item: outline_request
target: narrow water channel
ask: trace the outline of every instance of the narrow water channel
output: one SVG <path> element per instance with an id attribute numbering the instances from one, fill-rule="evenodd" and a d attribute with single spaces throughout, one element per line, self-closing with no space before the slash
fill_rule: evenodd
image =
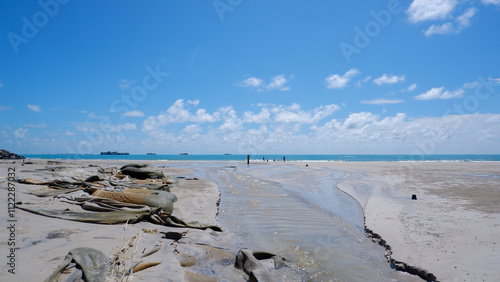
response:
<path id="1" fill-rule="evenodd" d="M 221 200 L 219 221 L 226 230 L 235 234 L 235 246 L 276 253 L 290 260 L 293 267 L 301 270 L 302 280 L 313 281 L 406 281 L 408 277 L 391 269 L 384 256 L 384 249 L 370 241 L 364 234 L 364 221 L 362 209 L 354 199 L 335 187 L 339 179 L 346 176 L 343 172 L 317 168 L 307 170 L 290 165 L 281 165 L 265 164 L 253 165 L 226 163 L 198 163 L 191 168 L 199 177 L 216 182 L 221 192 Z"/>

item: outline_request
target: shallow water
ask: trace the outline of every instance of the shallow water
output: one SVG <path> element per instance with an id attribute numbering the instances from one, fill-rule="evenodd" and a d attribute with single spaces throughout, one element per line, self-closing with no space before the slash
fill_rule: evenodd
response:
<path id="1" fill-rule="evenodd" d="M 341 177 L 356 177 L 345 175 L 343 172 L 317 168 L 300 169 L 296 166 L 264 164 L 252 165 L 229 163 L 198 163 L 189 166 L 199 177 L 213 181 L 218 184 L 221 192 L 221 200 L 219 220 L 224 229 L 235 234 L 235 247 L 239 248 L 244 247 L 278 254 L 289 260 L 291 265 L 302 274 L 299 280 L 330 281 L 407 281 L 409 277 L 391 269 L 384 256 L 384 249 L 370 241 L 364 234 L 364 219 L 361 207 L 353 198 L 336 188 L 337 183 Z"/>

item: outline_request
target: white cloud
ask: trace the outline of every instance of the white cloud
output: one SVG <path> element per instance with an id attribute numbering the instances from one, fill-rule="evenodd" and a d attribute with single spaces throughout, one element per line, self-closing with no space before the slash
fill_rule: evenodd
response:
<path id="1" fill-rule="evenodd" d="M 270 91 L 274 90 L 287 91 L 291 89 L 290 87 L 285 85 L 289 81 L 284 74 L 280 74 L 275 76 L 271 78 L 271 81 L 267 84 L 265 84 L 263 79 L 255 77 L 251 77 L 244 80 L 240 82 L 234 83 L 236 85 L 248 88 L 252 88 L 258 91 L 263 91 L 265 90 Z M 289 76 L 290 80 L 294 76 Z"/>
<path id="2" fill-rule="evenodd" d="M 279 89 L 277 90 L 285 91 L 290 90 L 290 87 L 284 86 L 287 82 L 287 78 L 286 80 L 285 75 L 281 74 L 282 75 L 278 75 L 272 78 L 270 83 L 267 85 L 267 89 L 270 90 Z"/>
<path id="3" fill-rule="evenodd" d="M 405 100 L 397 99 L 386 99 L 380 98 L 382 99 L 366 100 L 361 101 L 362 104 L 380 105 L 393 104 L 397 104 L 405 102 L 403 101 Z"/>
<path id="4" fill-rule="evenodd" d="M 6 111 L 11 109 L 13 107 L 11 106 L 6 106 L 0 105 L 0 111 Z"/>
<path id="5" fill-rule="evenodd" d="M 25 127 L 40 128 L 47 128 L 47 125 L 43 123 L 39 124 L 35 124 L 31 123 L 30 124 L 26 124 L 24 125 Z"/>
<path id="6" fill-rule="evenodd" d="M 345 119 L 344 123 L 344 127 L 350 129 L 355 128 L 359 128 L 376 121 L 379 119 L 379 116 L 368 112 L 359 112 L 361 113 L 356 113 L 349 115 L 349 117 Z"/>
<path id="7" fill-rule="evenodd" d="M 454 23 L 449 22 L 441 24 L 434 24 L 429 27 L 424 33 L 425 36 L 428 37 L 434 34 L 438 34 L 442 35 L 447 34 L 458 34 L 464 29 L 471 25 L 471 19 L 475 14 L 478 10 L 475 8 L 470 8 L 461 15 L 456 18 Z"/>
<path id="8" fill-rule="evenodd" d="M 415 90 L 417 86 L 417 83 L 414 83 L 412 84 L 406 88 L 405 88 L 400 91 L 405 92 L 411 92 Z"/>
<path id="9" fill-rule="evenodd" d="M 470 20 L 476 13 L 478 10 L 475 8 L 470 8 L 463 13 L 463 14 L 458 17 L 457 17 L 456 21 L 458 25 L 460 28 L 464 28 L 469 27 L 471 23 Z"/>
<path id="10" fill-rule="evenodd" d="M 97 115 L 93 112 L 88 112 L 87 117 L 87 118 L 94 119 L 104 119 L 108 117 L 105 116 L 99 116 Z"/>
<path id="11" fill-rule="evenodd" d="M 197 107 L 199 104 L 199 99 L 195 100 L 189 100 L 187 101 L 189 105 L 190 104 L 195 106 L 193 107 Z"/>
<path id="12" fill-rule="evenodd" d="M 28 129 L 22 128 L 20 128 L 16 130 L 13 133 L 15 138 L 23 138 L 27 137 L 28 133 Z"/>
<path id="13" fill-rule="evenodd" d="M 225 132 L 233 132 L 242 128 L 242 124 L 243 124 L 242 120 L 238 118 L 238 117 L 235 110 L 231 107 L 224 107 L 220 110 L 223 116 L 222 120 L 224 120 L 224 123 L 218 128 Z"/>
<path id="14" fill-rule="evenodd" d="M 183 133 L 190 134 L 190 135 L 202 132 L 201 126 L 198 124 L 190 124 L 192 125 L 187 125 L 182 131 Z"/>
<path id="15" fill-rule="evenodd" d="M 425 36 L 428 37 L 434 34 L 438 34 L 442 35 L 446 34 L 450 34 L 455 32 L 455 29 L 452 23 L 446 23 L 444 24 L 437 25 L 435 24 L 431 25 L 424 33 Z"/>
<path id="16" fill-rule="evenodd" d="M 415 97 L 416 100 L 423 100 L 442 99 L 446 99 L 459 98 L 463 97 L 463 95 L 465 91 L 462 89 L 457 89 L 453 91 L 444 90 L 444 87 L 439 87 L 437 88 L 433 88 L 430 90 L 426 92 L 416 96 Z"/>
<path id="17" fill-rule="evenodd" d="M 115 131 L 128 130 L 136 130 L 136 124 L 134 123 L 126 123 L 124 124 L 120 124 L 117 126 L 117 130 Z"/>
<path id="18" fill-rule="evenodd" d="M 243 117 L 243 121 L 246 123 L 266 123 L 270 121 L 271 114 L 268 108 L 262 108 L 260 112 L 261 113 L 255 114 L 250 111 L 245 112 Z"/>
<path id="19" fill-rule="evenodd" d="M 403 75 L 399 76 L 395 75 L 392 75 L 390 76 L 384 73 L 382 76 L 377 78 L 373 80 L 374 83 L 380 86 L 380 85 L 387 84 L 393 84 L 404 81 L 405 80 L 405 76 Z"/>
<path id="20" fill-rule="evenodd" d="M 202 122 L 196 108 L 188 102 L 175 101 L 170 108 L 183 105 L 174 112 L 166 112 L 147 118 L 153 122 L 144 122 L 143 129 L 147 136 L 140 147 L 148 151 L 167 146 L 173 152 L 212 153 L 265 154 L 272 152 L 279 154 L 293 152 L 309 154 L 329 152 L 334 153 L 396 153 L 409 154 L 420 149 L 421 143 L 428 139 L 436 143 L 441 148 L 423 153 L 436 153 L 471 152 L 471 144 L 481 144 L 481 150 L 491 151 L 498 150 L 494 138 L 500 139 L 500 115 L 459 115 L 430 118 L 408 118 L 405 113 L 385 116 L 367 112 L 355 112 L 340 118 L 332 118 L 338 113 L 339 105 L 323 105 L 313 108 L 304 108 L 299 104 L 295 103 L 287 105 L 257 104 L 254 111 L 239 112 L 231 106 L 224 106 L 212 112 L 204 110 L 204 114 L 209 117 L 218 117 L 209 123 Z M 457 95 L 462 90 L 447 91 L 443 88 L 431 97 L 446 98 Z M 373 104 L 380 104 L 401 102 L 396 99 L 377 99 L 366 102 Z M 199 107 L 202 103 L 195 103 Z"/>
<path id="21" fill-rule="evenodd" d="M 138 110 L 131 110 L 133 111 L 129 111 L 125 113 L 124 112 L 124 116 L 129 117 L 143 117 L 144 115 L 144 113 L 142 111 Z"/>
<path id="22" fill-rule="evenodd" d="M 500 83 L 500 78 L 488 78 L 488 80 L 498 83 Z"/>
<path id="23" fill-rule="evenodd" d="M 173 123 L 198 122 L 202 123 L 207 122 L 214 122 L 220 120 L 221 116 L 221 112 L 216 112 L 212 115 L 207 113 L 205 109 L 198 109 L 195 114 L 191 113 L 187 107 L 190 105 L 197 106 L 200 100 L 188 101 L 186 105 L 183 99 L 179 99 L 172 105 L 167 109 L 167 111 L 156 116 L 150 116 L 143 122 L 142 131 L 154 131 L 168 124 Z"/>
<path id="24" fill-rule="evenodd" d="M 471 89 L 476 87 L 481 84 L 480 83 L 479 81 L 472 81 L 474 82 L 465 83 L 463 84 L 463 88 L 467 89 Z"/>
<path id="25" fill-rule="evenodd" d="M 136 125 L 135 123 L 113 124 L 107 123 L 103 125 L 96 123 L 88 122 L 84 122 L 84 123 L 76 127 L 77 130 L 83 132 L 92 132 L 109 133 L 113 132 L 114 133 L 118 133 L 123 131 L 127 131 L 136 130 Z"/>
<path id="26" fill-rule="evenodd" d="M 118 87 L 123 90 L 127 90 L 131 88 L 131 84 L 132 84 L 136 81 L 131 80 L 124 79 L 120 80 Z"/>
<path id="27" fill-rule="evenodd" d="M 491 5 L 489 4 L 496 5 L 500 5 L 500 0 L 481 0 L 482 3 L 486 5 Z"/>
<path id="28" fill-rule="evenodd" d="M 358 81 L 357 81 L 355 85 L 358 87 L 359 87 L 363 86 L 361 85 L 369 81 L 372 77 L 373 76 L 368 76 L 363 79 Z"/>
<path id="29" fill-rule="evenodd" d="M 333 88 L 337 89 L 341 88 L 346 87 L 352 78 L 361 73 L 360 72 L 359 70 L 355 68 L 351 68 L 351 69 L 347 71 L 344 75 L 336 74 L 331 75 L 326 78 L 325 79 L 327 86 L 328 90 Z"/>
<path id="30" fill-rule="evenodd" d="M 309 111 L 305 111 L 301 110 L 301 106 L 295 103 L 288 107 L 282 106 L 275 107 L 271 111 L 274 116 L 274 121 L 281 123 L 289 123 L 308 124 L 315 123 L 339 110 L 341 108 L 334 104 L 324 106 L 320 106 L 314 109 Z"/>
<path id="31" fill-rule="evenodd" d="M 251 77 L 249 78 L 244 80 L 239 84 L 237 84 L 244 87 L 248 87 L 259 88 L 263 85 L 263 80 L 255 77 Z"/>
<path id="32" fill-rule="evenodd" d="M 29 110 L 36 112 L 41 112 L 41 110 L 40 105 L 32 105 L 28 104 L 27 106 Z"/>
<path id="33" fill-rule="evenodd" d="M 451 14 L 455 8 L 459 1 L 453 0 L 414 0 L 406 11 L 409 17 L 410 22 L 415 23 L 432 20 L 438 20 L 448 18 Z"/>

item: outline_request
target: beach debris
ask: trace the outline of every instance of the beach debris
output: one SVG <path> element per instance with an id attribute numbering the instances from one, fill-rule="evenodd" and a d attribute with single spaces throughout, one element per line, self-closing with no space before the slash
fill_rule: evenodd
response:
<path id="1" fill-rule="evenodd" d="M 151 255 L 159 251 L 160 250 L 162 245 L 155 245 L 152 250 L 151 250 L 147 252 L 145 252 L 146 249 L 143 250 L 143 253 L 140 258 L 143 258 Z"/>
<path id="2" fill-rule="evenodd" d="M 129 275 L 133 273 L 136 273 L 140 271 L 157 265 L 161 264 L 161 262 L 141 262 L 143 261 L 136 263 L 132 269 L 127 272 L 127 275 Z"/>
<path id="3" fill-rule="evenodd" d="M 76 248 L 69 251 L 64 260 L 53 273 L 48 278 L 43 281 L 48 282 L 54 282 L 59 280 L 59 278 L 63 271 L 69 268 L 75 263 L 75 270 L 68 280 L 69 281 L 80 281 L 82 278 L 86 281 L 91 281 L 104 282 L 110 266 L 110 262 L 107 256 L 97 249 L 86 247 L 79 248 Z"/>
<path id="4" fill-rule="evenodd" d="M 152 208 L 161 207 L 164 212 L 168 213 L 172 213 L 173 209 L 173 203 L 177 201 L 177 197 L 173 194 L 169 192 L 163 191 L 153 191 L 142 189 L 128 189 L 124 191 L 115 191 L 97 190 L 90 195 L 97 197 L 110 199 L 125 203 L 128 203 L 140 205 L 144 205 L 148 206 Z"/>
<path id="5" fill-rule="evenodd" d="M 155 229 L 151 228 L 143 228 L 141 229 L 144 233 L 151 234 L 156 234 L 158 233 L 158 229 L 154 228 Z"/>
<path id="6" fill-rule="evenodd" d="M 16 203 L 16 208 L 29 212 L 49 217 L 90 223 L 107 224 L 132 224 L 142 221 L 148 221 L 155 224 L 174 227 L 204 229 L 211 229 L 215 231 L 222 231 L 221 227 L 201 223 L 196 221 L 188 222 L 171 215 L 173 211 L 173 205 L 177 200 L 177 196 L 169 191 L 171 185 L 164 182 L 177 183 L 177 178 L 165 178 L 161 172 L 163 177 L 160 181 L 156 180 L 135 179 L 116 181 L 104 179 L 97 175 L 88 176 L 85 182 L 80 181 L 69 181 L 56 179 L 50 181 L 31 178 L 20 179 L 16 180 L 23 184 L 38 185 L 37 190 L 27 192 L 40 197 L 51 197 L 50 204 L 37 200 L 33 202 Z M 149 168 L 145 165 L 137 165 L 139 169 L 146 168 L 145 172 L 150 176 Z M 134 164 L 122 167 L 122 170 L 128 168 L 137 168 Z M 87 182 L 90 180 L 101 182 Z"/>
<path id="7" fill-rule="evenodd" d="M 110 258 L 110 266 L 109 270 L 107 274 L 107 281 L 121 281 L 126 275 L 130 275 L 133 268 L 136 264 L 134 261 L 134 257 L 137 252 L 137 248 L 140 237 L 139 235 L 133 235 L 128 239 L 120 246 L 115 248 L 111 253 Z"/>
<path id="8" fill-rule="evenodd" d="M 185 178 L 185 180 L 200 180 L 198 178 L 194 177 L 190 178 Z"/>
<path id="9" fill-rule="evenodd" d="M 285 265 L 284 259 L 274 254 L 258 251 L 252 251 L 243 247 L 238 253 L 236 257 L 235 266 L 236 268 L 241 269 L 250 276 L 250 281 L 273 281 L 273 280 L 269 271 L 259 260 L 273 259 L 275 270 Z"/>
<path id="10" fill-rule="evenodd" d="M 88 177 L 83 181 L 86 182 L 93 182 L 102 181 L 102 179 L 97 175 L 93 175 Z"/>
<path id="11" fill-rule="evenodd" d="M 163 238 L 168 239 L 176 241 L 180 240 L 183 236 L 187 234 L 187 232 L 161 232 L 163 235 L 162 239 Z"/>
<path id="12" fill-rule="evenodd" d="M 148 165 L 144 164 L 128 164 L 121 167 L 120 171 L 123 175 L 127 175 L 134 178 L 141 179 L 161 179 L 165 178 L 165 175 L 161 172 L 156 170 Z"/>
<path id="13" fill-rule="evenodd" d="M 417 200 L 417 195 L 416 194 L 412 194 L 412 200 Z"/>

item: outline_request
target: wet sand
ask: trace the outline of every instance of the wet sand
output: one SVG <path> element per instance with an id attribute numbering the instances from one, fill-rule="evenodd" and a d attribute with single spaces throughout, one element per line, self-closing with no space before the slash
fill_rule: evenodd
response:
<path id="1" fill-rule="evenodd" d="M 366 227 L 378 234 L 385 240 L 392 250 L 391 258 L 409 265 L 419 267 L 433 274 L 441 281 L 497 281 L 500 276 L 498 265 L 500 258 L 500 179 L 500 163 L 496 162 L 317 162 L 308 162 L 308 169 L 316 169 L 321 167 L 348 172 L 338 187 L 353 196 L 363 207 L 366 220 Z M 297 162 L 298 166 L 305 166 L 304 162 Z M 413 194 L 417 195 L 417 200 L 411 200 Z"/>
<path id="2" fill-rule="evenodd" d="M 500 164 L 493 162 L 448 163 L 434 162 L 308 162 L 308 167 L 302 162 L 291 163 L 273 162 L 275 166 L 292 165 L 296 168 L 295 177 L 326 169 L 342 172 L 337 186 L 357 200 L 363 209 L 367 228 L 380 235 L 391 248 L 390 259 L 421 268 L 434 275 L 441 281 L 495 281 L 500 275 L 497 264 L 500 259 L 499 240 L 500 223 Z M 21 248 L 16 251 L 16 280 L 33 281 L 46 279 L 63 260 L 69 250 L 78 247 L 93 247 L 110 256 L 128 240 L 136 235 L 138 239 L 133 248 L 133 261 L 162 262 L 160 264 L 132 275 L 135 280 L 188 281 L 247 281 L 248 275 L 234 267 L 234 259 L 238 250 L 233 233 L 161 226 L 146 222 L 134 224 L 108 225 L 89 224 L 40 216 L 16 209 L 16 246 Z M 74 181 L 98 173 L 98 167 L 115 168 L 132 161 L 85 161 L 79 160 L 65 161 L 61 164 L 47 164 L 47 160 L 32 160 L 36 164 L 21 166 L 19 161 L 14 165 L 7 161 L 0 162 L 1 192 L 6 196 L 1 198 L 2 211 L 0 215 L 1 222 L 6 225 L 8 220 L 6 183 L 7 169 L 16 166 L 16 177 L 21 178 L 31 177 L 48 180 L 57 178 Z M 180 200 L 174 204 L 173 214 L 186 220 L 218 225 L 217 215 L 220 198 L 219 189 L 215 183 L 202 178 L 197 180 L 181 180 L 171 190 Z M 200 177 L 189 168 L 197 163 L 146 161 L 148 163 L 165 166 L 160 168 L 167 176 Z M 17 183 L 16 190 L 16 201 L 29 202 L 37 197 L 23 193 L 35 187 Z M 2 229 L 1 254 L 8 254 L 8 232 Z M 179 241 L 164 238 L 163 232 L 186 233 Z M 33 172 L 36 168 L 61 167 L 67 168 L 54 172 Z M 143 259 L 137 258 L 152 249 L 159 245 L 160 251 Z M 278 182 L 294 181 L 293 177 L 271 176 L 272 180 Z M 0 270 L 0 280 L 12 278 L 4 265 Z M 415 281 L 416 276 L 409 275 L 397 280 L 406 281 Z M 220 167 L 231 166 L 231 162 L 221 162 Z M 245 183 L 255 183 L 255 179 L 247 178 Z M 411 200 L 411 194 L 417 194 L 418 200 Z M 281 277 L 278 270 L 275 277 Z"/>

